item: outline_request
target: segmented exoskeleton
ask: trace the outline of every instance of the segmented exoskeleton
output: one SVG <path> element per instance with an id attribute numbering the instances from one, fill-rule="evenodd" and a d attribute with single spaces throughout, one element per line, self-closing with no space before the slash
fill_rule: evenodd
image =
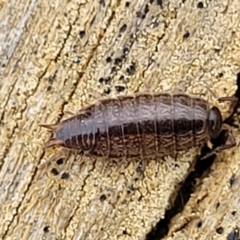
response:
<path id="1" fill-rule="evenodd" d="M 133 96 L 120 96 L 115 98 L 103 99 L 82 109 L 78 114 L 57 124 L 50 125 L 42 124 L 41 126 L 49 129 L 54 135 L 52 139 L 47 143 L 46 147 L 58 145 L 71 149 L 75 149 L 84 154 L 97 157 L 116 158 L 124 158 L 158 156 L 170 155 L 174 156 L 177 152 L 194 147 L 199 147 L 203 145 L 208 141 L 217 137 L 223 128 L 227 129 L 230 141 L 230 143 L 219 147 L 203 158 L 205 158 L 221 150 L 233 147 L 237 144 L 229 126 L 222 123 L 222 117 L 220 111 L 216 106 L 210 107 L 209 103 L 203 99 L 198 97 L 191 97 L 185 94 L 178 94 L 156 93 L 152 94 L 144 93 L 140 93 Z M 224 97 L 218 101 L 236 101 L 236 98 Z"/>

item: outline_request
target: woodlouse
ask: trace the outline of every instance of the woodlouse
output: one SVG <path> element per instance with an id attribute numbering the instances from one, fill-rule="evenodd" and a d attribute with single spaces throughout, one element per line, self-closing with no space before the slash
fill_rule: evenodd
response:
<path id="1" fill-rule="evenodd" d="M 56 145 L 59 145 L 69 149 L 75 149 L 84 154 L 97 157 L 116 158 L 124 158 L 158 156 L 170 155 L 173 156 L 181 150 L 187 150 L 193 147 L 199 147 L 203 145 L 208 141 L 217 137 L 223 128 L 227 130 L 230 143 L 218 147 L 203 158 L 205 158 L 216 152 L 233 147 L 237 144 L 229 126 L 223 123 L 220 111 L 216 106 L 210 107 L 209 103 L 203 99 L 198 97 L 191 97 L 185 94 L 178 94 L 156 93 L 152 94 L 144 93 L 140 93 L 133 96 L 119 96 L 115 98 L 103 99 L 82 109 L 78 114 L 57 124 L 41 124 L 40 126 L 47 128 L 54 134 L 53 138 L 46 144 L 46 148 Z M 235 97 L 225 97 L 217 99 L 220 101 L 236 101 Z"/>

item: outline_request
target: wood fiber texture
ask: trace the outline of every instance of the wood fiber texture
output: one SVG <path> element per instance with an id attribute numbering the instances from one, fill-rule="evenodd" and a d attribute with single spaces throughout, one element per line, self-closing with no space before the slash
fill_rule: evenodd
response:
<path id="1" fill-rule="evenodd" d="M 60 150 L 55 148 L 44 151 L 43 147 L 50 137 L 47 131 L 39 127 L 39 123 L 56 123 L 70 116 L 65 113 L 70 110 L 75 113 L 87 104 L 98 100 L 102 93 L 105 98 L 119 94 L 132 94 L 139 91 L 155 91 L 172 92 L 176 89 L 183 89 L 186 93 L 201 96 L 224 111 L 229 110 L 229 104 L 219 103 L 201 83 L 207 83 L 217 96 L 232 96 L 237 90 L 237 75 L 240 70 L 240 6 L 238 0 L 195 1 L 191 0 L 147 1 L 112 1 L 106 0 L 82 1 L 78 0 L 70 1 L 26 0 L 0 1 L 0 146 L 0 239 L 128 239 L 227 239 L 236 227 L 240 226 L 239 198 L 240 174 L 239 159 L 240 151 L 238 146 L 217 155 L 213 164 L 199 178 L 189 200 L 184 203 L 182 212 L 166 220 L 166 211 L 172 208 L 180 187 L 192 171 L 200 153 L 200 148 L 179 154 L 177 161 L 168 156 L 163 159 L 146 159 L 144 172 L 140 172 L 142 160 L 100 160 L 72 154 L 62 165 L 54 163 L 50 166 L 43 168 L 38 167 Z M 238 144 L 240 139 L 238 128 L 234 128 L 234 133 Z"/>

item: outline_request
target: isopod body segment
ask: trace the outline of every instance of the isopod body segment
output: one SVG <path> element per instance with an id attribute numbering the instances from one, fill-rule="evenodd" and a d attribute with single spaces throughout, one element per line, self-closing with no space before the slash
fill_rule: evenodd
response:
<path id="1" fill-rule="evenodd" d="M 77 150 L 85 154 L 90 156 L 112 158 L 124 158 L 158 156 L 170 155 L 174 156 L 177 152 L 195 147 L 199 147 L 203 145 L 208 141 L 217 137 L 223 128 L 227 128 L 229 136 L 230 143 L 216 148 L 213 153 L 237 145 L 229 127 L 223 124 L 221 113 L 216 106 L 210 107 L 209 103 L 203 99 L 198 97 L 191 97 L 185 94 L 179 94 L 157 93 L 152 94 L 144 93 L 140 93 L 133 96 L 119 96 L 115 98 L 103 99 L 82 109 L 78 114 L 59 123 L 51 125 L 44 124 L 40 125 L 47 128 L 53 133 L 53 138 L 47 143 L 46 147 L 57 145 L 67 148 Z M 227 97 L 218 99 L 221 101 L 232 101 Z"/>

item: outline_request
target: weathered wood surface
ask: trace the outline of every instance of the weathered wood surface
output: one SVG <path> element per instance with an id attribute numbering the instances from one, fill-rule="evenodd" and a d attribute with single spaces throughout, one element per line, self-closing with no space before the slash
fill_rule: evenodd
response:
<path id="1" fill-rule="evenodd" d="M 66 164 L 54 167 L 56 176 L 51 173 L 54 163 L 49 168 L 39 169 L 40 165 L 56 153 L 58 149 L 52 149 L 44 153 L 42 146 L 51 136 L 37 125 L 41 123 L 55 123 L 68 116 L 63 111 L 76 112 L 88 102 L 96 101 L 90 93 L 89 89 L 93 89 L 100 94 L 103 90 L 110 96 L 130 93 L 143 90 L 143 86 L 151 86 L 151 90 L 172 92 L 177 86 L 183 83 L 186 87 L 186 92 L 204 97 L 224 111 L 228 109 L 229 104 L 219 104 L 199 82 L 206 82 L 218 96 L 229 96 L 234 94 L 237 88 L 236 76 L 240 69 L 240 6 L 238 0 L 228 1 L 217 0 L 200 2 L 191 0 L 181 1 L 76 1 L 18 1 L 0 1 L 0 113 L 1 117 L 0 140 L 1 145 L 0 152 L 1 163 L 0 180 L 0 239 L 162 239 L 161 231 L 167 234 L 163 239 L 225 239 L 235 227 L 240 226 L 239 203 L 239 181 L 240 177 L 239 162 L 240 151 L 238 147 L 219 154 L 215 161 L 205 174 L 201 175 L 190 199 L 183 207 L 183 211 L 170 220 L 168 232 L 160 220 L 165 218 L 166 209 L 171 208 L 180 186 L 190 173 L 195 163 L 198 149 L 179 155 L 177 162 L 172 158 L 146 160 L 146 168 L 143 175 L 138 171 L 141 160 L 106 161 L 71 155 Z M 239 143 L 239 131 L 235 129 L 234 133 Z"/>

